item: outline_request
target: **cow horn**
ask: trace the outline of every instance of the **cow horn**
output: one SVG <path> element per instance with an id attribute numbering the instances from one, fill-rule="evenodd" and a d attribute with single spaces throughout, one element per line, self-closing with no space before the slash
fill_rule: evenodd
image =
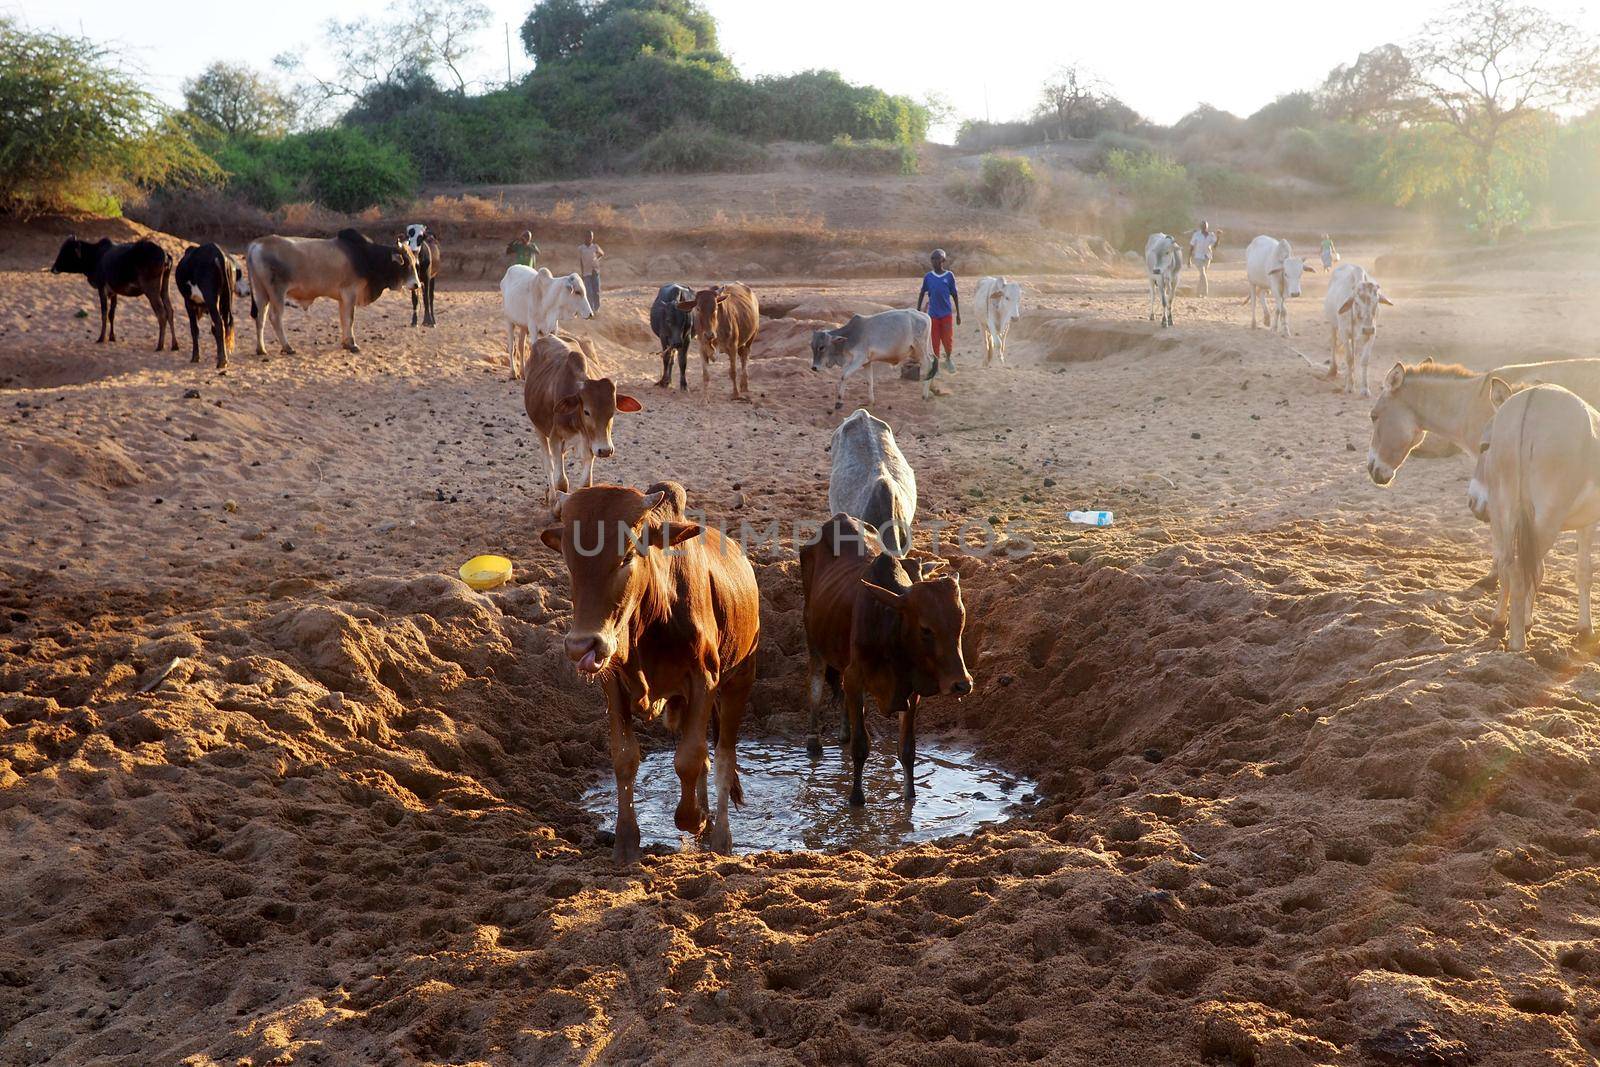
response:
<path id="1" fill-rule="evenodd" d="M 646 495 L 643 499 L 643 506 L 646 511 L 651 511 L 658 507 L 666 497 L 666 492 L 663 490 Z"/>

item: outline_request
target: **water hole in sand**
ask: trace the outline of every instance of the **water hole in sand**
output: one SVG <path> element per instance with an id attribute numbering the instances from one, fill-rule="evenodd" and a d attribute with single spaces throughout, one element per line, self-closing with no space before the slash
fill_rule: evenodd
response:
<path id="1" fill-rule="evenodd" d="M 866 805 L 858 809 L 848 806 L 851 775 L 849 757 L 831 744 L 820 759 L 812 760 L 801 739 L 771 737 L 741 740 L 736 754 L 746 803 L 729 811 L 735 851 L 859 849 L 876 855 L 912 844 L 972 831 L 1017 815 L 1036 794 L 1036 783 L 979 759 L 960 737 L 919 738 L 914 775 L 918 792 L 909 809 L 903 801 L 901 772 L 891 737 L 876 738 L 863 770 Z M 671 747 L 643 756 L 635 783 L 635 809 L 643 846 L 694 847 L 672 821 L 680 790 Z M 608 768 L 581 800 L 606 832 L 615 827 L 616 785 Z M 709 779 L 711 804 L 715 804 L 714 768 Z"/>

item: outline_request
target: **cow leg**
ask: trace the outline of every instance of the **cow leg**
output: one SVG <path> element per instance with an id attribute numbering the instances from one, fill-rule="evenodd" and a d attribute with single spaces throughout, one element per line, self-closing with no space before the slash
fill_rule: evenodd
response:
<path id="1" fill-rule="evenodd" d="M 685 343 L 678 347 L 678 374 L 680 391 L 687 391 L 686 371 L 688 358 L 688 345 Z"/>
<path id="2" fill-rule="evenodd" d="M 547 503 L 553 506 L 557 498 L 557 493 L 562 489 L 560 484 L 564 479 L 564 456 L 557 452 L 555 442 L 548 438 L 540 438 L 545 456 L 547 479 L 549 484 L 547 492 Z"/>
<path id="3" fill-rule="evenodd" d="M 228 332 L 226 328 L 220 311 L 208 308 L 212 324 L 212 333 L 217 345 L 217 359 L 216 366 L 219 370 L 227 365 L 228 346 Z"/>
<path id="4" fill-rule="evenodd" d="M 670 347 L 664 347 L 661 352 L 662 366 L 662 374 L 656 385 L 660 387 L 670 387 L 671 375 L 671 367 L 674 349 Z"/>
<path id="5" fill-rule="evenodd" d="M 413 289 L 411 293 L 412 314 L 411 327 L 417 327 L 419 322 L 418 313 L 419 304 L 421 301 L 421 295 L 419 290 Z"/>
<path id="6" fill-rule="evenodd" d="M 436 292 L 436 278 L 431 277 L 428 282 L 426 296 L 424 325 L 431 328 L 436 326 L 435 302 Z"/>
<path id="7" fill-rule="evenodd" d="M 158 323 L 158 339 L 154 350 L 160 353 L 166 346 L 168 333 L 167 329 L 168 323 L 159 292 L 147 288 L 144 294 Z M 176 336 L 173 340 L 176 348 Z"/>
<path id="8" fill-rule="evenodd" d="M 874 407 L 876 402 L 875 397 L 875 362 L 869 359 L 866 369 L 868 379 L 869 407 Z"/>
<path id="9" fill-rule="evenodd" d="M 610 744 L 617 795 L 617 815 L 615 827 L 614 858 L 617 863 L 634 863 L 640 858 L 640 835 L 634 808 L 634 786 L 640 759 L 640 751 L 631 716 L 620 679 L 612 672 L 607 675 L 604 682 L 608 707 L 610 731 Z"/>
<path id="10" fill-rule="evenodd" d="M 1370 389 L 1370 380 L 1369 367 L 1372 344 L 1370 338 L 1367 343 L 1363 345 L 1360 358 L 1361 380 L 1362 380 L 1361 395 L 1365 398 L 1369 398 L 1373 395 Z"/>
<path id="11" fill-rule="evenodd" d="M 360 351 L 359 345 L 355 341 L 353 333 L 354 301 L 348 294 L 341 293 L 339 299 L 339 310 L 342 342 L 345 349 L 353 354 Z"/>
<path id="12" fill-rule="evenodd" d="M 192 354 L 191 363 L 199 363 L 199 339 L 198 316 L 195 306 L 192 300 L 185 299 L 184 302 L 189 322 L 192 347 Z"/>
<path id="13" fill-rule="evenodd" d="M 821 739 L 821 711 L 826 684 L 825 680 L 826 664 L 818 654 L 812 652 L 809 657 L 808 667 L 809 681 L 809 735 L 807 741 L 807 751 L 810 758 L 817 759 L 823 755 L 823 747 Z"/>
<path id="14" fill-rule="evenodd" d="M 914 801 L 915 793 L 914 769 L 916 758 L 916 742 L 915 729 L 916 715 L 919 699 L 915 692 L 908 697 L 906 705 L 899 712 L 899 759 L 902 767 L 903 783 L 903 799 L 908 806 Z"/>
<path id="15" fill-rule="evenodd" d="M 691 680 L 686 709 L 681 719 L 674 761 L 674 767 L 680 780 L 680 800 L 675 810 L 674 823 L 679 830 L 699 837 L 705 826 L 706 813 L 698 804 L 697 793 L 706 769 L 708 754 L 707 730 L 709 725 L 711 698 L 702 677 Z"/>
<path id="16" fill-rule="evenodd" d="M 844 697 L 845 709 L 851 730 L 852 785 L 849 801 L 850 806 L 859 807 L 866 805 L 862 782 L 864 765 L 868 754 L 870 740 L 864 714 L 865 694 L 860 680 L 847 671 L 844 681 Z"/>
<path id="17" fill-rule="evenodd" d="M 593 474 L 596 457 L 592 446 L 586 443 L 585 448 L 587 455 L 587 465 L 585 487 L 593 487 Z"/>
<path id="18" fill-rule="evenodd" d="M 1250 301 L 1252 316 L 1252 329 L 1258 328 L 1257 316 L 1257 291 L 1253 285 L 1250 292 Z"/>
<path id="19" fill-rule="evenodd" d="M 95 343 L 106 343 L 109 318 L 107 291 L 102 288 L 97 291 L 99 299 L 100 315 L 100 332 Z"/>
<path id="20" fill-rule="evenodd" d="M 109 343 L 115 343 L 115 319 L 118 301 L 118 295 L 114 290 L 109 293 L 109 305 L 106 313 L 107 339 Z"/>
<path id="21" fill-rule="evenodd" d="M 848 377 L 852 370 L 850 366 L 846 365 L 842 370 L 836 393 L 835 411 L 841 410 L 844 405 L 844 396 L 845 384 Z"/>
<path id="22" fill-rule="evenodd" d="M 272 327 L 279 343 L 281 353 L 285 355 L 292 355 L 296 352 L 287 339 L 283 322 L 284 314 L 284 305 L 282 297 L 274 297 L 269 305 L 268 314 Z M 264 349 L 260 354 L 265 355 Z"/>
<path id="23" fill-rule="evenodd" d="M 736 750 L 738 734 L 755 679 L 755 661 L 751 657 L 730 676 L 725 676 L 718 687 L 715 700 L 716 712 L 713 721 L 716 737 L 716 748 L 714 765 L 717 783 L 717 796 L 713 827 L 705 842 L 706 848 L 725 854 L 732 853 L 732 839 L 728 816 L 728 801 L 743 804 L 742 786 L 738 774 Z"/>
<path id="24" fill-rule="evenodd" d="M 170 276 L 172 272 L 168 270 L 163 273 L 161 282 L 160 297 L 165 319 L 171 351 L 178 351 L 179 345 L 176 330 L 175 313 L 171 300 Z"/>
<path id="25" fill-rule="evenodd" d="M 1580 528 L 1577 532 L 1577 582 L 1579 598 L 1578 631 L 1580 638 L 1584 640 L 1590 639 L 1593 633 L 1591 616 L 1590 597 L 1592 578 L 1592 568 L 1591 551 L 1595 527 L 1592 525 Z"/>

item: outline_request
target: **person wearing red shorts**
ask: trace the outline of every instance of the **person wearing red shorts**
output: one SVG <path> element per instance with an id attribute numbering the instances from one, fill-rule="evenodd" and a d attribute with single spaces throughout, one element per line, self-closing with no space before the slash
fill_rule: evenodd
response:
<path id="1" fill-rule="evenodd" d="M 954 374 L 953 351 L 954 326 L 961 322 L 957 285 L 953 274 L 946 269 L 947 257 L 943 249 L 935 249 L 930 256 L 932 269 L 925 274 L 917 304 L 917 311 L 926 310 L 932 320 L 932 341 L 935 365 L 929 377 L 938 371 L 938 353 L 943 349 L 945 370 Z"/>

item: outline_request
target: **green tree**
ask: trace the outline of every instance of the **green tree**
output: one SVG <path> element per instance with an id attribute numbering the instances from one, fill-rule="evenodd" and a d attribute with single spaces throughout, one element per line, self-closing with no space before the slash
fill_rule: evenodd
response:
<path id="1" fill-rule="evenodd" d="M 540 66 L 573 56 L 578 50 L 591 23 L 588 8 L 584 0 L 539 0 L 522 24 L 520 33 L 525 51 Z"/>
<path id="2" fill-rule="evenodd" d="M 593 27 L 585 36 L 581 54 L 586 59 L 602 63 L 624 63 L 646 52 L 669 57 L 680 57 L 694 50 L 696 38 L 692 30 L 672 15 L 660 11 L 627 9 L 619 11 Z"/>
<path id="3" fill-rule="evenodd" d="M 250 136 L 278 137 L 286 133 L 294 118 L 294 109 L 290 100 L 272 80 L 250 69 L 215 62 L 197 77 L 184 82 L 183 91 L 186 111 L 200 122 L 227 137 Z"/>
<path id="4" fill-rule="evenodd" d="M 152 94 L 127 73 L 125 59 L 85 38 L 26 31 L 13 20 L 0 18 L 0 197 L 0 210 L 22 215 L 61 210 L 118 210 L 121 198 L 163 184 L 193 184 L 213 180 L 220 175 L 213 161 L 198 147 L 188 128 L 158 103 Z"/>
<path id="5" fill-rule="evenodd" d="M 1600 99 L 1600 42 L 1538 8 L 1504 0 L 1462 0 L 1428 22 L 1409 50 L 1411 88 L 1423 117 L 1445 127 L 1467 150 L 1463 178 L 1466 205 L 1487 237 L 1493 240 L 1507 222 L 1526 214 L 1517 184 L 1540 163 L 1531 157 L 1546 143 L 1545 129 L 1550 111 Z"/>
<path id="6" fill-rule="evenodd" d="M 682 51 L 717 51 L 718 41 L 715 20 L 706 9 L 694 0 L 600 0 L 593 7 L 592 24 L 598 25 L 623 12 L 659 13 L 670 17 L 694 33 L 694 45 Z"/>

